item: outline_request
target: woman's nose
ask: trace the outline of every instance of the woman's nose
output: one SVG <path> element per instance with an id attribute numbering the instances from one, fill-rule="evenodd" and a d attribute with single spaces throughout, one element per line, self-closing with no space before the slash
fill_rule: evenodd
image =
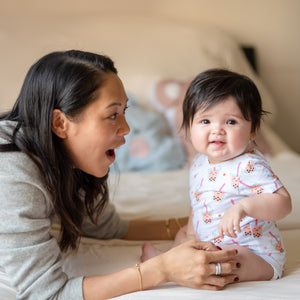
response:
<path id="1" fill-rule="evenodd" d="M 122 119 L 120 127 L 118 131 L 118 134 L 124 136 L 129 134 L 130 130 L 130 128 L 127 122 L 125 117 L 122 118 L 124 119 Z"/>

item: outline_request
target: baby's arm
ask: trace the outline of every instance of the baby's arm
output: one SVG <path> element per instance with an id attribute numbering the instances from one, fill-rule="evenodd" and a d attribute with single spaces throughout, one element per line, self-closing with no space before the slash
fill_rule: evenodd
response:
<path id="1" fill-rule="evenodd" d="M 290 195 L 284 187 L 282 187 L 273 193 L 262 194 L 244 198 L 234 205 L 224 213 L 223 217 L 219 225 L 219 233 L 221 237 L 224 233 L 227 235 L 232 237 L 236 237 L 235 231 L 241 233 L 240 224 L 240 220 L 246 216 L 250 216 L 256 219 L 271 221 L 275 221 L 279 220 L 283 218 L 290 213 L 292 207 Z"/>

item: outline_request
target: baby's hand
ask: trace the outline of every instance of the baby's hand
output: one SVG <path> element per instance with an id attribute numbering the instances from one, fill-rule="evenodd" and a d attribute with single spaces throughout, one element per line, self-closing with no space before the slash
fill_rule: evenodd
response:
<path id="1" fill-rule="evenodd" d="M 241 232 L 240 223 L 242 219 L 246 216 L 246 214 L 243 207 L 240 203 L 236 203 L 230 208 L 225 212 L 219 224 L 218 231 L 219 229 L 219 235 L 221 236 L 226 235 L 230 237 L 236 238 L 237 237 L 236 232 L 240 233 Z"/>

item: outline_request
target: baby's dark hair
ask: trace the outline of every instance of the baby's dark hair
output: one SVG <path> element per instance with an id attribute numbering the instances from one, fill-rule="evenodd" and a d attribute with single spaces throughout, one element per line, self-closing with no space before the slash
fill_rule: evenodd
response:
<path id="1" fill-rule="evenodd" d="M 192 123 L 196 112 L 200 109 L 206 110 L 212 107 L 218 103 L 225 100 L 230 96 L 234 97 L 245 119 L 251 121 L 252 127 L 251 126 L 252 131 L 256 131 L 260 126 L 260 122 L 263 115 L 268 113 L 262 109 L 262 101 L 258 89 L 252 80 L 246 76 L 224 69 L 210 69 L 199 74 L 191 83 L 186 93 L 183 105 L 183 116 L 182 127 L 188 129 Z"/>

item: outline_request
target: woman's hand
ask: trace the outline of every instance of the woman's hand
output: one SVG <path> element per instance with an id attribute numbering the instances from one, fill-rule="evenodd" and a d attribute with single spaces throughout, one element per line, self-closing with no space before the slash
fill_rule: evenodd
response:
<path id="1" fill-rule="evenodd" d="M 154 257 L 140 264 L 138 270 L 135 266 L 113 273 L 106 275 L 85 277 L 83 281 L 83 294 L 85 300 L 104 299 L 111 298 L 143 289 L 144 290 L 168 282 L 175 282 L 184 286 L 201 289 L 215 290 L 219 290 L 223 288 L 228 284 L 238 281 L 237 275 L 232 274 L 237 267 L 237 262 L 233 260 L 237 254 L 236 249 L 228 250 L 220 250 L 210 242 L 188 241 L 160 255 Z M 221 267 L 220 275 L 216 275 L 217 268 L 216 267 L 219 262 Z"/>
<path id="2" fill-rule="evenodd" d="M 156 257 L 156 258 L 161 260 L 160 265 L 165 277 L 165 282 L 175 282 L 181 285 L 200 289 L 219 290 L 223 288 L 228 284 L 238 281 L 237 275 L 231 274 L 237 268 L 237 262 L 233 260 L 237 254 L 237 250 L 220 250 L 213 244 L 209 242 L 192 241 L 188 241 Z M 216 276 L 216 266 L 219 261 L 221 268 L 221 276 Z"/>
<path id="3" fill-rule="evenodd" d="M 246 216 L 246 213 L 244 208 L 240 201 L 228 209 L 224 214 L 219 224 L 218 231 L 219 231 L 219 235 L 222 236 L 225 234 L 230 237 L 236 238 L 237 237 L 236 232 L 240 233 L 241 232 L 240 223 L 242 219 Z"/>

